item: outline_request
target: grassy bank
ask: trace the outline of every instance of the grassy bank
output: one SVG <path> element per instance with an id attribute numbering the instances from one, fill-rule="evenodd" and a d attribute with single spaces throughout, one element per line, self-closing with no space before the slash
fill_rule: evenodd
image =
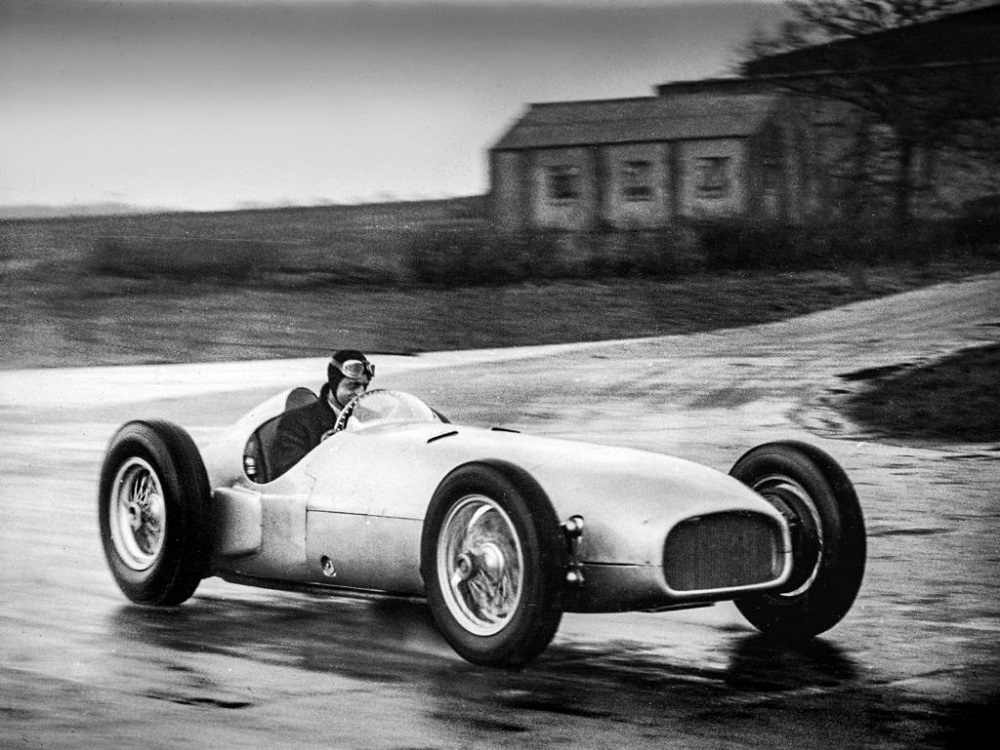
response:
<path id="1" fill-rule="evenodd" d="M 901 264 L 849 271 L 703 274 L 675 281 L 635 279 L 525 283 L 492 288 L 424 289 L 381 289 L 370 287 L 287 289 L 145 280 L 122 283 L 97 277 L 53 278 L 10 291 L 3 299 L 3 367 L 10 368 L 266 359 L 321 355 L 332 347 L 349 345 L 372 351 L 410 353 L 628 338 L 695 332 L 772 321 L 962 277 L 973 270 L 985 271 L 1000 265 L 942 263 L 916 269 Z"/>
<path id="2" fill-rule="evenodd" d="M 935 440 L 967 442 L 987 442 L 1000 441 L 1000 410 L 998 402 L 998 387 L 1000 383 L 1000 344 L 964 350 L 933 364 L 918 368 L 906 369 L 873 379 L 861 393 L 853 395 L 840 406 L 855 423 L 865 426 L 877 437 L 882 436 L 900 440 Z"/>

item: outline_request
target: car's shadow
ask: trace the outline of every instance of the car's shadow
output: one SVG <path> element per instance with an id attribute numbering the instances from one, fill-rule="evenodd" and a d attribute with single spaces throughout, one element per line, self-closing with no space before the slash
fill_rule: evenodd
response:
<path id="1" fill-rule="evenodd" d="M 767 694 L 811 688 L 831 688 L 859 681 L 859 667 L 832 642 L 816 639 L 800 644 L 779 644 L 761 635 L 729 632 L 718 634 L 719 647 L 724 659 L 713 658 L 703 665 L 688 657 L 673 659 L 668 651 L 625 642 L 576 644 L 557 641 L 533 663 L 516 672 L 477 667 L 461 660 L 441 637 L 424 602 L 407 600 L 358 600 L 256 591 L 252 597 L 199 596 L 179 608 L 159 609 L 125 606 L 115 611 L 110 623 L 113 634 L 123 642 L 139 642 L 171 652 L 225 655 L 268 664 L 380 682 L 424 682 L 433 689 L 470 694 L 503 686 L 520 697 L 543 690 L 552 711 L 564 701 L 566 713 L 586 712 L 591 701 L 580 701 L 581 685 L 591 697 L 603 691 L 655 693 L 716 694 L 731 692 Z"/>
<path id="2" fill-rule="evenodd" d="M 795 690 L 806 688 L 830 688 L 857 682 L 861 677 L 856 663 L 831 641 L 815 638 L 799 642 L 782 642 L 761 634 L 750 634 L 738 640 L 733 650 L 725 681 L 734 688 L 760 691 Z"/>
<path id="3" fill-rule="evenodd" d="M 119 608 L 111 618 L 111 628 L 118 638 L 131 642 L 137 641 L 174 652 L 224 655 L 274 665 L 384 681 L 397 681 L 409 675 L 418 663 L 437 659 L 451 652 L 435 628 L 426 604 L 404 600 L 359 600 L 295 594 L 255 593 L 252 598 L 207 596 L 201 595 L 179 607 L 163 609 L 130 605 Z"/>

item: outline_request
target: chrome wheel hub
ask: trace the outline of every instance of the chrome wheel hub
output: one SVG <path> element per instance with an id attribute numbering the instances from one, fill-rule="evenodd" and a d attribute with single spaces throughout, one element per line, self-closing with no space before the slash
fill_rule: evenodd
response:
<path id="1" fill-rule="evenodd" d="M 816 505 L 806 489 L 801 484 L 786 476 L 776 475 L 764 478 L 754 484 L 753 489 L 770 501 L 788 521 L 792 535 L 794 555 L 792 575 L 786 589 L 780 592 L 778 596 L 793 597 L 809 589 L 816 577 L 824 554 L 824 542 L 822 524 Z"/>
<path id="2" fill-rule="evenodd" d="M 437 556 L 438 575 L 449 611 L 468 632 L 483 636 L 493 635 L 505 628 L 516 611 L 521 597 L 524 577 L 522 548 L 511 519 L 498 504 L 486 496 L 470 495 L 459 500 L 451 509 L 445 519 L 440 532 Z"/>

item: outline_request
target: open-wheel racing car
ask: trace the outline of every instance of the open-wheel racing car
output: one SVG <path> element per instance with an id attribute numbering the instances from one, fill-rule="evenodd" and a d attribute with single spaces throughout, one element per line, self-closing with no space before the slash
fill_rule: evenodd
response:
<path id="1" fill-rule="evenodd" d="M 541 653 L 554 637 L 563 613 L 682 609 L 731 600 L 755 628 L 781 638 L 802 639 L 826 631 L 845 617 L 861 585 L 867 555 L 864 521 L 855 490 L 842 469 L 827 453 L 801 442 L 770 442 L 747 451 L 726 474 L 683 459 L 642 451 L 454 424 L 412 394 L 376 389 L 358 396 L 343 410 L 334 433 L 283 474 L 275 472 L 275 446 L 284 413 L 317 398 L 302 388 L 278 394 L 244 416 L 201 452 L 183 427 L 158 419 L 124 423 L 109 443 L 100 475 L 99 522 L 104 552 L 115 580 L 131 601 L 169 607 L 187 600 L 206 576 L 256 586 L 424 597 L 446 641 L 464 658 L 478 664 L 517 668 Z"/>

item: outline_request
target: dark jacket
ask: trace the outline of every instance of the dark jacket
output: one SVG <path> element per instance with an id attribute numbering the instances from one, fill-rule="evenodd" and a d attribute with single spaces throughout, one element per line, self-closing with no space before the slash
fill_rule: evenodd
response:
<path id="1" fill-rule="evenodd" d="M 278 425 L 275 444 L 276 470 L 275 476 L 282 474 L 294 465 L 321 442 L 322 436 L 336 425 L 338 414 L 328 401 L 329 385 L 324 385 L 320 392 L 319 399 L 309 404 L 289 411 L 282 415 Z"/>

